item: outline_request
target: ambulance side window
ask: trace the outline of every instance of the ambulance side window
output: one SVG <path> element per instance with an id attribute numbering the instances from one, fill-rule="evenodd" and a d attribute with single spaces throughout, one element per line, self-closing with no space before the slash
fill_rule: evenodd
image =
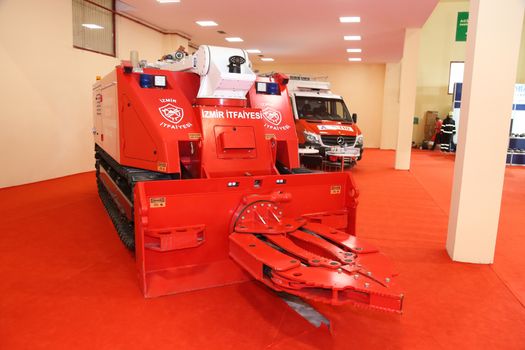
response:
<path id="1" fill-rule="evenodd" d="M 336 114 L 339 118 L 343 118 L 345 113 L 343 106 L 341 103 L 335 103 L 335 110 Z"/>
<path id="2" fill-rule="evenodd" d="M 347 111 L 342 100 L 331 100 L 330 103 L 330 113 L 331 115 L 333 120 L 343 120 L 348 121 L 350 120 L 348 111 Z"/>
<path id="3" fill-rule="evenodd" d="M 340 103 L 337 103 L 337 114 L 341 116 L 345 120 L 349 122 L 353 122 L 351 115 L 342 99 Z"/>

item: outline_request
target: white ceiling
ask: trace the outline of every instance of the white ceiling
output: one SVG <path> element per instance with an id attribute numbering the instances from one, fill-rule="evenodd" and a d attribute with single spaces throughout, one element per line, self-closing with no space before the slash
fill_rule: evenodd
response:
<path id="1" fill-rule="evenodd" d="M 205 44 L 261 50 L 264 56 L 274 58 L 276 62 L 291 63 L 347 63 L 349 57 L 362 57 L 363 62 L 381 63 L 398 61 L 401 57 L 404 34 L 404 28 L 422 27 L 439 0 L 243 0 L 183 0 L 179 3 L 161 4 L 154 0 L 126 0 L 117 7 L 120 11 L 154 25 L 166 31 L 176 31 L 188 34 L 195 45 Z M 361 16 L 361 23 L 339 23 L 340 16 Z M 218 23 L 218 27 L 201 27 L 196 24 L 196 20 L 212 20 Z M 344 35 L 362 35 L 362 40 L 357 42 L 343 41 Z M 224 37 L 241 37 L 245 41 L 241 43 L 227 43 Z M 362 48 L 362 54 L 348 54 L 345 49 L 354 47 Z M 226 35 L 217 33 L 218 30 L 226 31 Z M 252 61 L 258 60 L 252 56 Z"/>

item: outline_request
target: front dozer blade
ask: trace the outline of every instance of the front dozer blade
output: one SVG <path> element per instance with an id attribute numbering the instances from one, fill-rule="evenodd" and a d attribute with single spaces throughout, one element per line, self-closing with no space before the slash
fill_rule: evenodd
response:
<path id="1" fill-rule="evenodd" d="M 396 287 L 388 261 L 373 247 L 355 237 L 355 213 L 358 193 L 349 175 L 344 173 L 324 173 L 287 176 L 252 176 L 229 178 L 139 182 L 134 190 L 136 257 L 139 277 L 145 297 L 152 297 L 242 282 L 255 278 L 274 290 L 307 299 L 334 304 L 351 303 L 397 312 L 401 310 L 402 296 Z"/>

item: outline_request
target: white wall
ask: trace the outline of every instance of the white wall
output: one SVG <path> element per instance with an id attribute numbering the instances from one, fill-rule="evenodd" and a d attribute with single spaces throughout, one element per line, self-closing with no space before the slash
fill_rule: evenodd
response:
<path id="1" fill-rule="evenodd" d="M 97 75 L 104 75 L 120 62 L 120 58 L 128 59 L 130 49 L 138 50 L 141 58 L 151 60 L 159 58 L 165 51 L 162 34 L 120 17 L 116 19 L 117 58 L 72 48 L 72 2 L 68 0 L 38 1 L 20 0 L 2 0 L 0 4 L 0 59 L 1 67 L 0 102 L 0 163 L 2 167 L 0 178 L 0 187 L 16 185 L 92 170 L 94 164 L 91 132 L 92 124 L 91 87 Z"/>

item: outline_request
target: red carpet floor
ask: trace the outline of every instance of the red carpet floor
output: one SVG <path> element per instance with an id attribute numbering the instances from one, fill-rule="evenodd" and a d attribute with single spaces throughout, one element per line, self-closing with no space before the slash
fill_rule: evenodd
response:
<path id="1" fill-rule="evenodd" d="M 148 300 L 143 299 L 137 283 L 133 258 L 121 245 L 97 195 L 93 172 L 39 183 L 0 190 L 0 349 L 355 349 L 525 349 L 525 231 L 525 168 L 507 169 L 495 265 L 489 266 L 452 263 L 444 249 L 453 165 L 453 157 L 422 151 L 414 152 L 411 172 L 392 171 L 394 153 L 368 149 L 362 162 L 353 170 L 361 192 L 358 222 L 359 233 L 380 247 L 396 263 L 400 273 L 399 280 L 406 290 L 405 313 L 400 316 L 346 306 L 337 308 L 321 305 L 317 307 L 333 319 L 334 334 L 314 328 L 288 308 L 264 286 L 254 282 Z"/>

